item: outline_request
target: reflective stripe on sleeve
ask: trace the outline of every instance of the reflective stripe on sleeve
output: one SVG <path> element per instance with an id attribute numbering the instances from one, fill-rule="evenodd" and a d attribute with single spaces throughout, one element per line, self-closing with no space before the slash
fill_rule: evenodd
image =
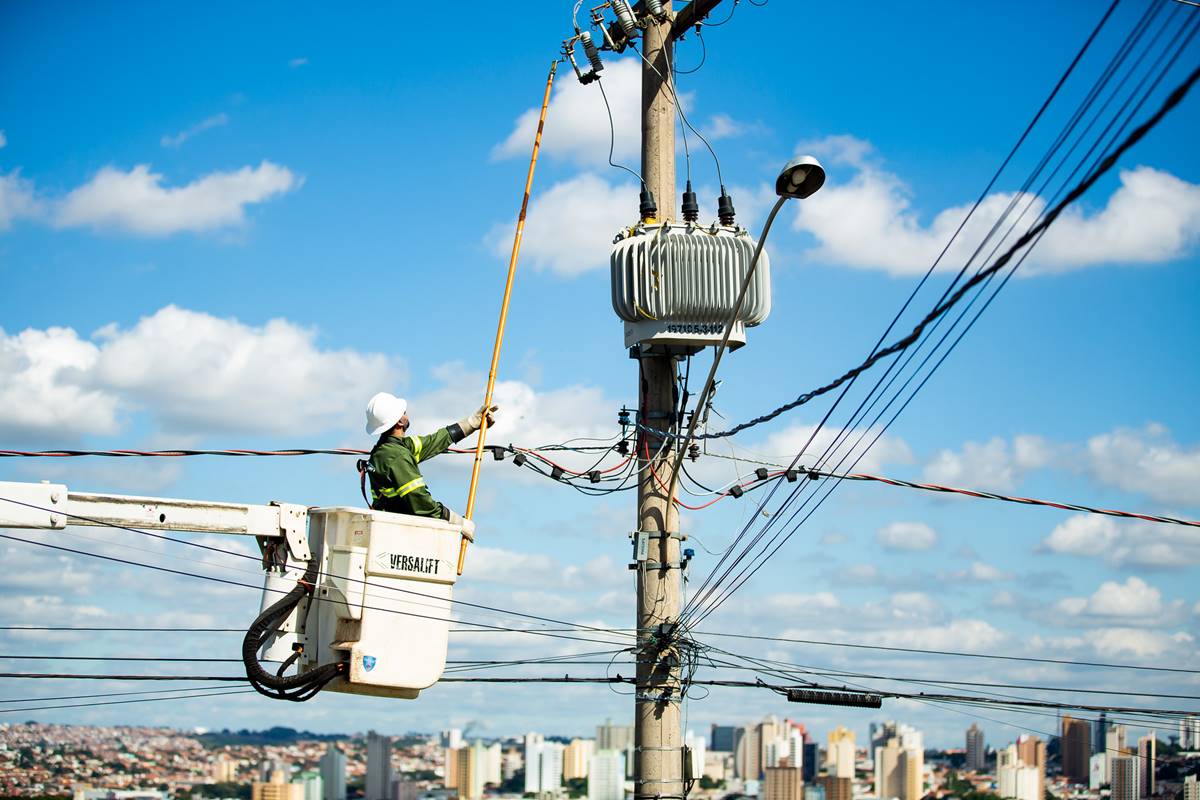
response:
<path id="1" fill-rule="evenodd" d="M 422 476 L 409 481 L 400 487 L 392 488 L 384 488 L 380 490 L 380 494 L 385 497 L 392 498 L 402 497 L 426 485 Z"/>
<path id="2" fill-rule="evenodd" d="M 421 437 L 417 436 L 410 437 L 414 443 L 414 461 L 420 462 L 423 445 Z"/>

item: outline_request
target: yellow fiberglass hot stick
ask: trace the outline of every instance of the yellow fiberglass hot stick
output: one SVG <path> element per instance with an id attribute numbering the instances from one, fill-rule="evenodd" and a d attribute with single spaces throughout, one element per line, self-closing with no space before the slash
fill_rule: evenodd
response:
<path id="1" fill-rule="evenodd" d="M 537 159 L 557 65 L 555 60 L 551 65 L 546 84 L 520 211 L 517 223 L 500 313 L 496 337 L 492 355 L 484 401 L 485 408 L 491 406 L 510 299 L 523 233 Z M 488 421 L 485 413 L 480 430 L 474 457 L 465 517 L 472 519 L 479 475 L 484 451 Z M 465 536 L 461 539 L 457 568 L 458 574 L 462 575 L 468 542 Z"/>

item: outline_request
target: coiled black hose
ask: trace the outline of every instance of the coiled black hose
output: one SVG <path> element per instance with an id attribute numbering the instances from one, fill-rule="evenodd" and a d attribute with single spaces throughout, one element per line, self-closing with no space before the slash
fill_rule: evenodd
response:
<path id="1" fill-rule="evenodd" d="M 312 594 L 318 570 L 318 562 L 316 558 L 309 560 L 304 574 L 293 589 L 259 615 L 248 629 L 243 641 L 242 656 L 248 680 L 257 692 L 274 699 L 302 702 L 312 698 L 328 683 L 343 673 L 346 667 L 344 663 L 328 664 L 301 674 L 285 677 L 269 673 L 258 660 L 258 653 L 268 638 L 276 632 L 278 626 L 305 597 Z"/>

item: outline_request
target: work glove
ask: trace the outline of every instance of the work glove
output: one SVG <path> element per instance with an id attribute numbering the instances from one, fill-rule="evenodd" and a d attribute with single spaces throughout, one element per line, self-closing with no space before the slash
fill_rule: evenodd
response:
<path id="1" fill-rule="evenodd" d="M 475 529 L 475 524 L 472 520 L 466 519 L 452 510 L 448 509 L 448 522 L 453 525 L 459 528 L 463 536 L 469 541 L 473 543 L 475 539 L 474 535 Z"/>
<path id="2" fill-rule="evenodd" d="M 490 407 L 485 404 L 478 409 L 474 414 L 466 418 L 458 423 L 465 437 L 479 430 L 482 426 L 484 417 L 486 416 L 489 427 L 493 425 L 495 415 L 498 411 L 498 406 L 493 404 Z"/>

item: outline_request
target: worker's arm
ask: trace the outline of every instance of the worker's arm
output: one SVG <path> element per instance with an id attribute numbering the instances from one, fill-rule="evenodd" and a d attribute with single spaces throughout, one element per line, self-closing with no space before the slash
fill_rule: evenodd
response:
<path id="1" fill-rule="evenodd" d="M 412 447 L 415 463 L 420 463 L 447 450 L 451 445 L 460 441 L 478 430 L 482 425 L 483 417 L 486 412 L 490 426 L 499 407 L 493 406 L 489 409 L 481 408 L 472 415 L 437 431 L 423 436 L 411 435 L 407 437 Z"/>

